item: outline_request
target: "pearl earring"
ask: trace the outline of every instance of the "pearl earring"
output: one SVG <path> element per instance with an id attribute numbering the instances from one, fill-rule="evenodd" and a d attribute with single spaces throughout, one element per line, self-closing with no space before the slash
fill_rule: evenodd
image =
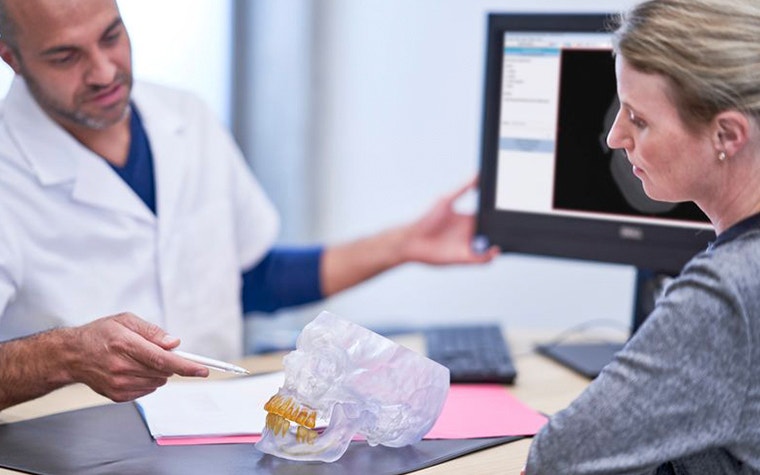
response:
<path id="1" fill-rule="evenodd" d="M 728 157 L 727 156 L 725 151 L 721 151 L 720 153 L 719 151 L 718 157 L 719 161 L 726 161 L 724 160 Z"/>

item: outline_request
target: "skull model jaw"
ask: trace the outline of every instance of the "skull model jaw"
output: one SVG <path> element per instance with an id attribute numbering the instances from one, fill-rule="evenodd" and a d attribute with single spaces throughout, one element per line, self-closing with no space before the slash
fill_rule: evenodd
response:
<path id="1" fill-rule="evenodd" d="M 288 427 L 285 431 L 274 431 L 270 428 L 268 423 L 262 438 L 256 445 L 260 451 L 286 459 L 301 461 L 313 461 L 332 462 L 338 460 L 346 451 L 353 437 L 359 430 L 360 424 L 358 419 L 351 420 L 346 415 L 340 405 L 335 405 L 329 425 L 324 431 L 318 432 L 311 429 L 305 437 L 304 426 L 296 425 L 292 428 Z M 289 427 L 291 423 L 283 419 Z"/>
<path id="2" fill-rule="evenodd" d="M 262 439 L 255 446 L 263 452 L 291 460 L 332 462 L 340 458 L 356 434 L 364 437 L 370 445 L 403 446 L 417 442 L 428 432 L 441 412 L 449 387 L 449 370 L 429 359 L 368 330 L 323 311 L 317 318 L 306 326 L 298 337 L 296 349 L 284 358 L 285 383 L 264 407 L 268 414 Z M 322 432 L 314 429 L 324 422 L 328 424 Z"/>

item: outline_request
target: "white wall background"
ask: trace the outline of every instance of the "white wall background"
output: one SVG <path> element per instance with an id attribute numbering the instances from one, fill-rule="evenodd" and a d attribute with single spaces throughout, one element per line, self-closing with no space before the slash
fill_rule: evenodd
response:
<path id="1" fill-rule="evenodd" d="M 232 33 L 229 25 L 232 13 L 232 0 L 117 0 L 122 17 L 129 32 L 133 50 L 134 77 L 183 88 L 194 92 L 211 104 L 221 120 L 229 125 L 231 103 Z"/>

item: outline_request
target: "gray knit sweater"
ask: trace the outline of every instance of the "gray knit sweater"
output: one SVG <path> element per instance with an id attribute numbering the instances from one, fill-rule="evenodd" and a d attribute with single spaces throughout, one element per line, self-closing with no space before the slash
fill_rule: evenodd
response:
<path id="1" fill-rule="evenodd" d="M 683 474 L 760 473 L 760 216 L 754 216 L 722 233 L 709 249 L 692 259 L 668 286 L 653 312 L 615 359 L 569 407 L 555 415 L 534 439 L 529 455 L 527 475 L 552 474 Z"/>

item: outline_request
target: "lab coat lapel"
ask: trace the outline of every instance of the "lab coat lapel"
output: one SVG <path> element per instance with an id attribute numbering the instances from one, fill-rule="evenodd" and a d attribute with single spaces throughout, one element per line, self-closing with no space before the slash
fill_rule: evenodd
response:
<path id="1" fill-rule="evenodd" d="M 146 91 L 145 95 L 141 95 L 140 84 L 136 83 L 135 102 L 145 128 L 153 155 L 156 190 L 156 205 L 160 226 L 165 229 L 171 229 L 175 218 L 187 169 L 184 158 L 192 152 L 188 149 L 190 142 L 186 138 L 187 120 L 180 115 L 173 109 L 162 107 L 162 102 L 160 98 L 149 96 L 154 91 Z"/>
<path id="2" fill-rule="evenodd" d="M 151 222 L 155 220 L 153 214 L 127 184 L 111 168 L 105 160 L 82 145 L 49 117 L 39 106 L 30 94 L 22 78 L 16 76 L 6 98 L 6 113 L 8 128 L 22 152 L 26 161 L 43 186 L 56 186 L 69 182 L 73 182 L 71 195 L 74 200 L 93 206 L 128 214 Z"/>
<path id="3" fill-rule="evenodd" d="M 110 166 L 106 161 L 94 154 L 89 154 L 93 156 L 83 156 L 78 157 L 76 182 L 72 195 L 75 200 L 95 206 L 105 208 L 132 215 L 137 218 L 152 223 L 156 221 L 153 213 L 129 186 Z"/>

